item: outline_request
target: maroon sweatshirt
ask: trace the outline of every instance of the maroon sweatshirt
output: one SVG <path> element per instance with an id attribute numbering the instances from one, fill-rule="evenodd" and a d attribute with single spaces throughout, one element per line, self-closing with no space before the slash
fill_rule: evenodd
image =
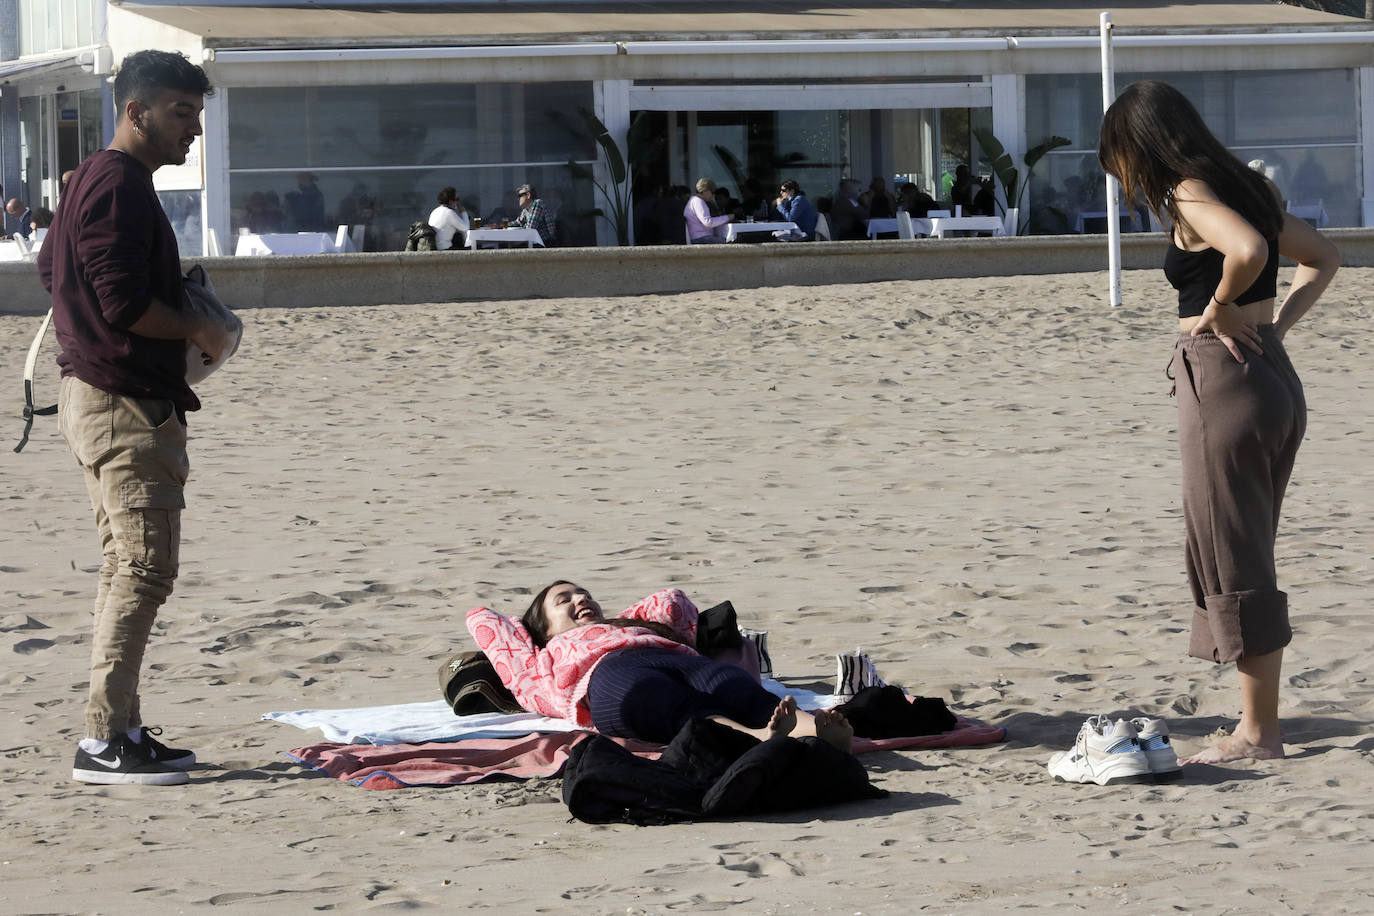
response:
<path id="1" fill-rule="evenodd" d="M 176 238 L 155 191 L 150 170 L 135 158 L 118 150 L 102 150 L 88 158 L 75 170 L 39 253 L 38 266 L 44 286 L 52 295 L 53 321 L 61 351 L 57 359 L 63 377 L 74 376 L 96 388 L 116 394 L 172 400 L 180 414 L 201 407 L 185 380 L 186 340 L 156 340 L 135 334 L 128 329 L 143 316 L 153 297 L 173 308 L 187 307 Z"/>

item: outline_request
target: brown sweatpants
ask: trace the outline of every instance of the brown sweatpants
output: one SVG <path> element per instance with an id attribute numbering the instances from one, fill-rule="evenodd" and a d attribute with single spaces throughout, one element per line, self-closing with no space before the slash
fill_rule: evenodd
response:
<path id="1" fill-rule="evenodd" d="M 1195 601 L 1189 655 L 1219 663 L 1268 654 L 1291 642 L 1286 593 L 1277 589 L 1274 550 L 1281 503 L 1306 426 L 1306 406 L 1301 383 L 1271 325 L 1261 326 L 1263 356 L 1243 349 L 1247 362 L 1238 364 L 1216 335 L 1183 336 L 1176 342 L 1171 365 L 1176 384 L 1186 537 L 1187 574 Z"/>

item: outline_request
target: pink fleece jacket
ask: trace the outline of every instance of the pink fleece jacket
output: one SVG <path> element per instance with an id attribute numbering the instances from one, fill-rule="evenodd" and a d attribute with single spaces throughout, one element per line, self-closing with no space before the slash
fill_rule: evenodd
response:
<path id="1" fill-rule="evenodd" d="M 465 623 L 480 649 L 487 655 L 499 677 L 526 710 L 569 720 L 583 727 L 592 727 L 590 714 L 584 703 L 590 678 L 597 664 L 611 652 L 637 648 L 663 648 L 686 654 L 696 654 L 692 648 L 643 628 L 595 624 L 576 627 L 551 638 L 545 648 L 536 647 L 519 618 L 505 616 L 481 606 L 468 611 Z M 666 589 L 644 598 L 617 616 L 622 619 L 656 621 L 665 624 L 695 644 L 698 610 L 680 589 Z"/>

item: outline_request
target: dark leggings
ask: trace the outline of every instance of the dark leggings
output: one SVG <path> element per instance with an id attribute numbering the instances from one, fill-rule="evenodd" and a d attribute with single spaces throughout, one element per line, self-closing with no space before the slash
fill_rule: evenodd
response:
<path id="1" fill-rule="evenodd" d="M 762 687 L 743 669 L 703 657 L 657 648 L 640 648 L 617 651 L 607 656 L 595 667 L 588 686 L 588 700 L 594 727 L 604 735 L 668 743 L 687 722 L 699 717 L 724 716 L 753 729 L 765 725 L 780 699 Z"/>

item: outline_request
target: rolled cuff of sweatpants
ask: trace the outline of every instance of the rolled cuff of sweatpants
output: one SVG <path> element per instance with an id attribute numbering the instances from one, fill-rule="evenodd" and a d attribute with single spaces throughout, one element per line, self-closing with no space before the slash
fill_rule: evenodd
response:
<path id="1" fill-rule="evenodd" d="M 1205 597 L 1205 607 L 1195 607 L 1189 650 L 1190 656 L 1219 663 L 1233 662 L 1240 658 L 1261 656 L 1285 647 L 1292 641 L 1292 631 L 1289 623 L 1287 594 L 1276 590 L 1249 590 Z"/>

